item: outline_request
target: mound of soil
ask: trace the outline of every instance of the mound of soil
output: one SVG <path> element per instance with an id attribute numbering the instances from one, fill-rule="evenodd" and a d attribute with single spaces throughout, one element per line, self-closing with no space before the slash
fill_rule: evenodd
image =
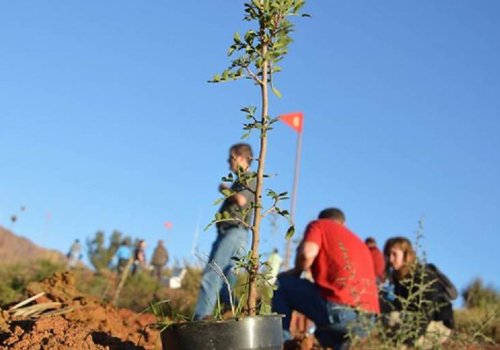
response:
<path id="1" fill-rule="evenodd" d="M 103 303 L 96 298 L 80 295 L 75 286 L 75 278 L 71 272 L 57 273 L 42 282 L 29 284 L 27 288 L 28 298 L 44 291 L 45 295 L 34 300 L 32 304 L 45 305 L 56 305 L 51 313 L 38 315 L 30 318 L 14 316 L 13 312 L 1 311 L 0 316 L 0 349 L 24 350 L 53 349 L 62 350 L 66 349 L 127 350 L 146 350 L 161 349 L 158 331 L 149 326 L 155 322 L 154 315 L 145 313 L 141 314 L 125 309 L 119 309 Z"/>

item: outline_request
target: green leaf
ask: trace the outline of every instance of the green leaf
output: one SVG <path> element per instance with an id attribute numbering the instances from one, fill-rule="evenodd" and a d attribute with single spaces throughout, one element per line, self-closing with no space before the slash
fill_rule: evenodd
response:
<path id="1" fill-rule="evenodd" d="M 216 221 L 212 221 L 203 228 L 203 231 L 207 231 L 214 223 Z"/>
<path id="2" fill-rule="evenodd" d="M 245 133 L 241 136 L 242 141 L 243 140 L 249 137 L 251 133 L 249 132 Z"/>
<path id="3" fill-rule="evenodd" d="M 213 205 L 217 205 L 224 201 L 224 198 L 220 198 L 216 200 L 215 200 L 213 204 Z"/>
<path id="4" fill-rule="evenodd" d="M 263 297 L 268 300 L 271 300 L 273 296 L 273 289 L 267 287 L 262 290 Z M 269 304 L 263 303 L 262 306 L 266 305 L 270 306 Z"/>
<path id="5" fill-rule="evenodd" d="M 288 211 L 286 210 L 282 210 L 281 212 L 280 210 L 280 215 L 285 216 L 285 217 L 290 215 Z"/>
<path id="6" fill-rule="evenodd" d="M 286 233 L 286 234 L 285 238 L 288 240 L 294 235 L 295 231 L 295 227 L 293 225 L 289 227 Z"/>
<path id="7" fill-rule="evenodd" d="M 281 92 L 276 88 L 274 87 L 272 87 L 272 92 L 279 98 L 283 97 L 282 96 Z"/>
<path id="8" fill-rule="evenodd" d="M 235 33 L 234 34 L 233 39 L 235 42 L 236 43 L 241 43 L 241 38 L 239 33 L 237 32 Z"/>
<path id="9" fill-rule="evenodd" d="M 221 78 L 222 77 L 218 74 L 215 74 L 217 75 L 213 75 L 215 76 L 213 77 L 211 82 L 220 82 Z"/>
<path id="10" fill-rule="evenodd" d="M 234 177 L 232 173 L 228 173 L 228 175 L 224 177 L 221 178 L 221 181 L 224 182 L 232 182 L 234 181 Z"/>
<path id="11" fill-rule="evenodd" d="M 267 195 L 273 198 L 277 197 L 277 193 L 274 191 L 270 189 L 267 190 Z"/>
<path id="12" fill-rule="evenodd" d="M 248 31 L 247 31 L 244 37 L 246 43 L 251 45 L 254 39 L 257 35 L 255 31 L 254 30 L 250 30 Z"/>
<path id="13" fill-rule="evenodd" d="M 270 304 L 266 303 L 262 303 L 260 307 L 259 314 L 262 315 L 270 315 L 272 313 L 272 309 Z M 269 289 L 271 289 L 270 287 Z"/>

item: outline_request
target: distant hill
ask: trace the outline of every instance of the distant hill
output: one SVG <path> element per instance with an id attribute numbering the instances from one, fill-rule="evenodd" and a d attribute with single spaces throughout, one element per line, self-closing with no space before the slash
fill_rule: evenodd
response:
<path id="1" fill-rule="evenodd" d="M 19 236 L 8 230 L 0 226 L 0 264 L 30 261 L 41 259 L 46 259 L 54 262 L 59 261 L 63 261 L 67 258 L 61 252 L 40 247 L 35 244 L 26 238 Z"/>

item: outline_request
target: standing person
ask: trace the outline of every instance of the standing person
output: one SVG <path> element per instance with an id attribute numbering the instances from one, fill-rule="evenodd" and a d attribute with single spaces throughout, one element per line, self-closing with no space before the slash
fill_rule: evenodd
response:
<path id="1" fill-rule="evenodd" d="M 140 239 L 142 240 L 139 240 L 134 251 L 134 264 L 132 270 L 132 275 L 135 275 L 136 273 L 139 269 L 144 270 L 146 267 L 146 257 L 145 252 L 146 244 L 145 240 Z"/>
<path id="2" fill-rule="evenodd" d="M 154 277 L 155 275 L 159 283 L 161 280 L 162 275 L 162 271 L 164 267 L 167 263 L 169 258 L 168 253 L 165 247 L 164 246 L 163 240 L 159 240 L 156 247 L 155 247 L 151 261 L 151 265 L 153 266 L 153 270 L 152 273 Z"/>
<path id="3" fill-rule="evenodd" d="M 372 237 L 367 237 L 365 243 L 369 250 L 373 260 L 375 274 L 377 279 L 377 284 L 382 284 L 385 280 L 385 260 L 383 254 L 377 246 L 376 240 Z"/>
<path id="4" fill-rule="evenodd" d="M 235 285 L 236 277 L 233 270 L 235 263 L 232 257 L 244 254 L 248 237 L 247 228 L 251 223 L 253 209 L 252 205 L 255 201 L 256 176 L 250 170 L 253 154 L 250 144 L 240 143 L 232 146 L 229 151 L 229 168 L 237 176 L 230 189 L 225 183 L 219 186 L 220 191 L 229 195 L 225 199 L 218 212 L 230 218 L 217 223 L 217 238 L 213 244 L 207 265 L 203 273 L 194 317 L 196 319 L 201 319 L 213 313 L 218 295 L 220 292 L 221 303 L 229 305 L 229 297 L 222 279 L 210 264 L 215 264 L 221 269 L 230 284 Z"/>
<path id="5" fill-rule="evenodd" d="M 365 336 L 366 332 L 356 325 L 364 319 L 361 311 L 365 312 L 368 323 L 379 310 L 378 294 L 372 260 L 369 251 L 364 242 L 344 225 L 345 217 L 342 211 L 336 208 L 329 208 L 320 212 L 318 220 L 313 221 L 308 225 L 296 256 L 295 266 L 292 270 L 278 275 L 277 288 L 272 301 L 272 311 L 285 316 L 282 323 L 284 339 L 290 339 L 290 317 L 293 310 L 297 310 L 313 321 L 316 325 L 315 335 L 323 347 L 332 347 L 337 350 L 344 350 L 350 348 L 349 331 L 353 332 L 359 336 Z M 300 273 L 310 268 L 315 282 L 300 278 Z"/>
<path id="6" fill-rule="evenodd" d="M 421 346 L 430 339 L 435 342 L 445 342 L 454 327 L 454 320 L 452 306 L 447 288 L 452 289 L 451 294 L 457 294 L 456 289 L 450 281 L 433 265 L 420 263 L 410 241 L 404 237 L 394 237 L 387 241 L 384 251 L 392 269 L 392 277 L 394 285 L 394 293 L 396 297 L 394 301 L 394 306 L 397 312 L 391 315 L 392 323 L 396 323 L 411 314 L 416 318 L 411 322 L 419 324 L 418 339 L 408 339 L 416 341 L 417 345 Z M 444 278 L 446 281 L 446 285 L 442 283 Z"/>
<path id="7" fill-rule="evenodd" d="M 81 251 L 81 246 L 79 240 L 80 239 L 75 239 L 75 241 L 73 242 L 67 255 L 68 260 L 67 267 L 71 269 L 72 268 L 76 267 L 77 264 L 79 260 L 81 260 L 82 256 Z"/>
<path id="8" fill-rule="evenodd" d="M 268 268 L 266 272 L 267 272 L 267 281 L 268 281 L 270 285 L 274 285 L 282 263 L 282 259 L 278 252 L 278 248 L 274 248 L 273 251 L 268 258 L 267 261 Z"/>
<path id="9" fill-rule="evenodd" d="M 129 246 L 129 242 L 127 239 L 123 239 L 118 249 L 115 254 L 115 255 L 117 259 L 117 271 L 120 276 L 123 272 L 128 263 L 131 258 L 131 250 Z"/>

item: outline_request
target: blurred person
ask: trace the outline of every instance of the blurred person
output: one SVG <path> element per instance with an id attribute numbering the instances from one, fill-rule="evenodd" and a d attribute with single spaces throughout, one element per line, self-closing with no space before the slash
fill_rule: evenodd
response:
<path id="1" fill-rule="evenodd" d="M 167 249 L 164 246 L 163 240 L 159 240 L 154 250 L 151 261 L 151 265 L 153 266 L 152 275 L 155 276 L 158 282 L 161 282 L 162 275 L 162 271 L 165 265 L 168 263 L 169 257 Z"/>
<path id="2" fill-rule="evenodd" d="M 115 256 L 117 260 L 117 271 L 120 276 L 124 271 L 131 258 L 131 249 L 129 246 L 129 242 L 127 239 L 123 239 L 118 249 L 115 254 Z"/>
<path id="3" fill-rule="evenodd" d="M 78 262 L 82 259 L 83 255 L 81 253 L 81 245 L 79 241 L 79 239 L 75 239 L 75 240 L 72 244 L 67 255 L 68 260 L 67 267 L 70 269 L 76 267 Z"/>
<path id="4" fill-rule="evenodd" d="M 388 240 L 384 248 L 384 252 L 392 270 L 391 278 L 394 284 L 394 291 L 395 299 L 393 304 L 396 311 L 391 313 L 389 320 L 389 326 L 396 326 L 405 319 L 407 314 L 417 315 L 420 326 L 418 330 L 419 337 L 415 341 L 415 345 L 422 347 L 431 338 L 440 343 L 446 340 L 454 327 L 453 309 L 443 278 L 452 289 L 456 289 L 451 283 L 434 265 L 421 263 L 418 259 L 410 241 L 404 237 L 395 237 Z"/>
<path id="5" fill-rule="evenodd" d="M 282 263 L 282 259 L 279 253 L 277 248 L 274 248 L 273 251 L 268 258 L 266 262 L 267 264 L 267 268 L 266 272 L 267 276 L 267 280 L 270 285 L 274 285 Z"/>
<path id="6" fill-rule="evenodd" d="M 374 266 L 374 270 L 377 280 L 377 284 L 382 284 L 385 280 L 386 276 L 385 275 L 385 260 L 383 254 L 377 246 L 376 240 L 372 237 L 365 238 L 365 243 L 369 250 L 372 257 Z"/>
<path id="7" fill-rule="evenodd" d="M 315 336 L 323 347 L 332 347 L 337 350 L 344 350 L 350 347 L 349 333 L 352 332 L 361 337 L 367 336 L 366 331 L 357 325 L 362 321 L 372 323 L 375 315 L 379 313 L 378 294 L 372 260 L 368 249 L 362 240 L 345 226 L 345 217 L 343 212 L 336 208 L 327 208 L 320 213 L 317 220 L 311 222 L 307 227 L 295 259 L 295 266 L 292 270 L 279 274 L 276 284 L 277 288 L 272 301 L 272 311 L 285 316 L 282 323 L 284 340 L 291 339 L 289 330 L 292 311 L 297 310 L 313 321 L 316 326 Z M 300 278 L 301 272 L 311 270 L 314 282 Z"/>
<path id="8" fill-rule="evenodd" d="M 146 244 L 145 240 L 141 239 L 142 240 L 139 240 L 134 251 L 134 263 L 132 269 L 132 275 L 136 274 L 138 270 L 145 270 L 147 266 L 146 259 L 145 248 L 146 250 Z"/>
<path id="9" fill-rule="evenodd" d="M 224 192 L 231 191 L 231 195 L 226 197 L 218 212 L 223 215 L 228 215 L 229 219 L 217 222 L 217 237 L 213 245 L 205 268 L 203 273 L 194 316 L 196 320 L 205 318 L 213 313 L 219 295 L 222 304 L 229 305 L 230 297 L 222 279 L 211 265 L 215 264 L 221 269 L 231 286 L 236 283 L 236 276 L 234 270 L 235 262 L 231 257 L 244 255 L 247 244 L 248 228 L 251 224 L 253 210 L 252 205 L 255 201 L 256 175 L 249 170 L 253 158 L 253 154 L 250 144 L 240 143 L 230 147 L 228 161 L 230 170 L 237 176 L 230 189 L 226 184 L 219 185 L 219 191 Z"/>

